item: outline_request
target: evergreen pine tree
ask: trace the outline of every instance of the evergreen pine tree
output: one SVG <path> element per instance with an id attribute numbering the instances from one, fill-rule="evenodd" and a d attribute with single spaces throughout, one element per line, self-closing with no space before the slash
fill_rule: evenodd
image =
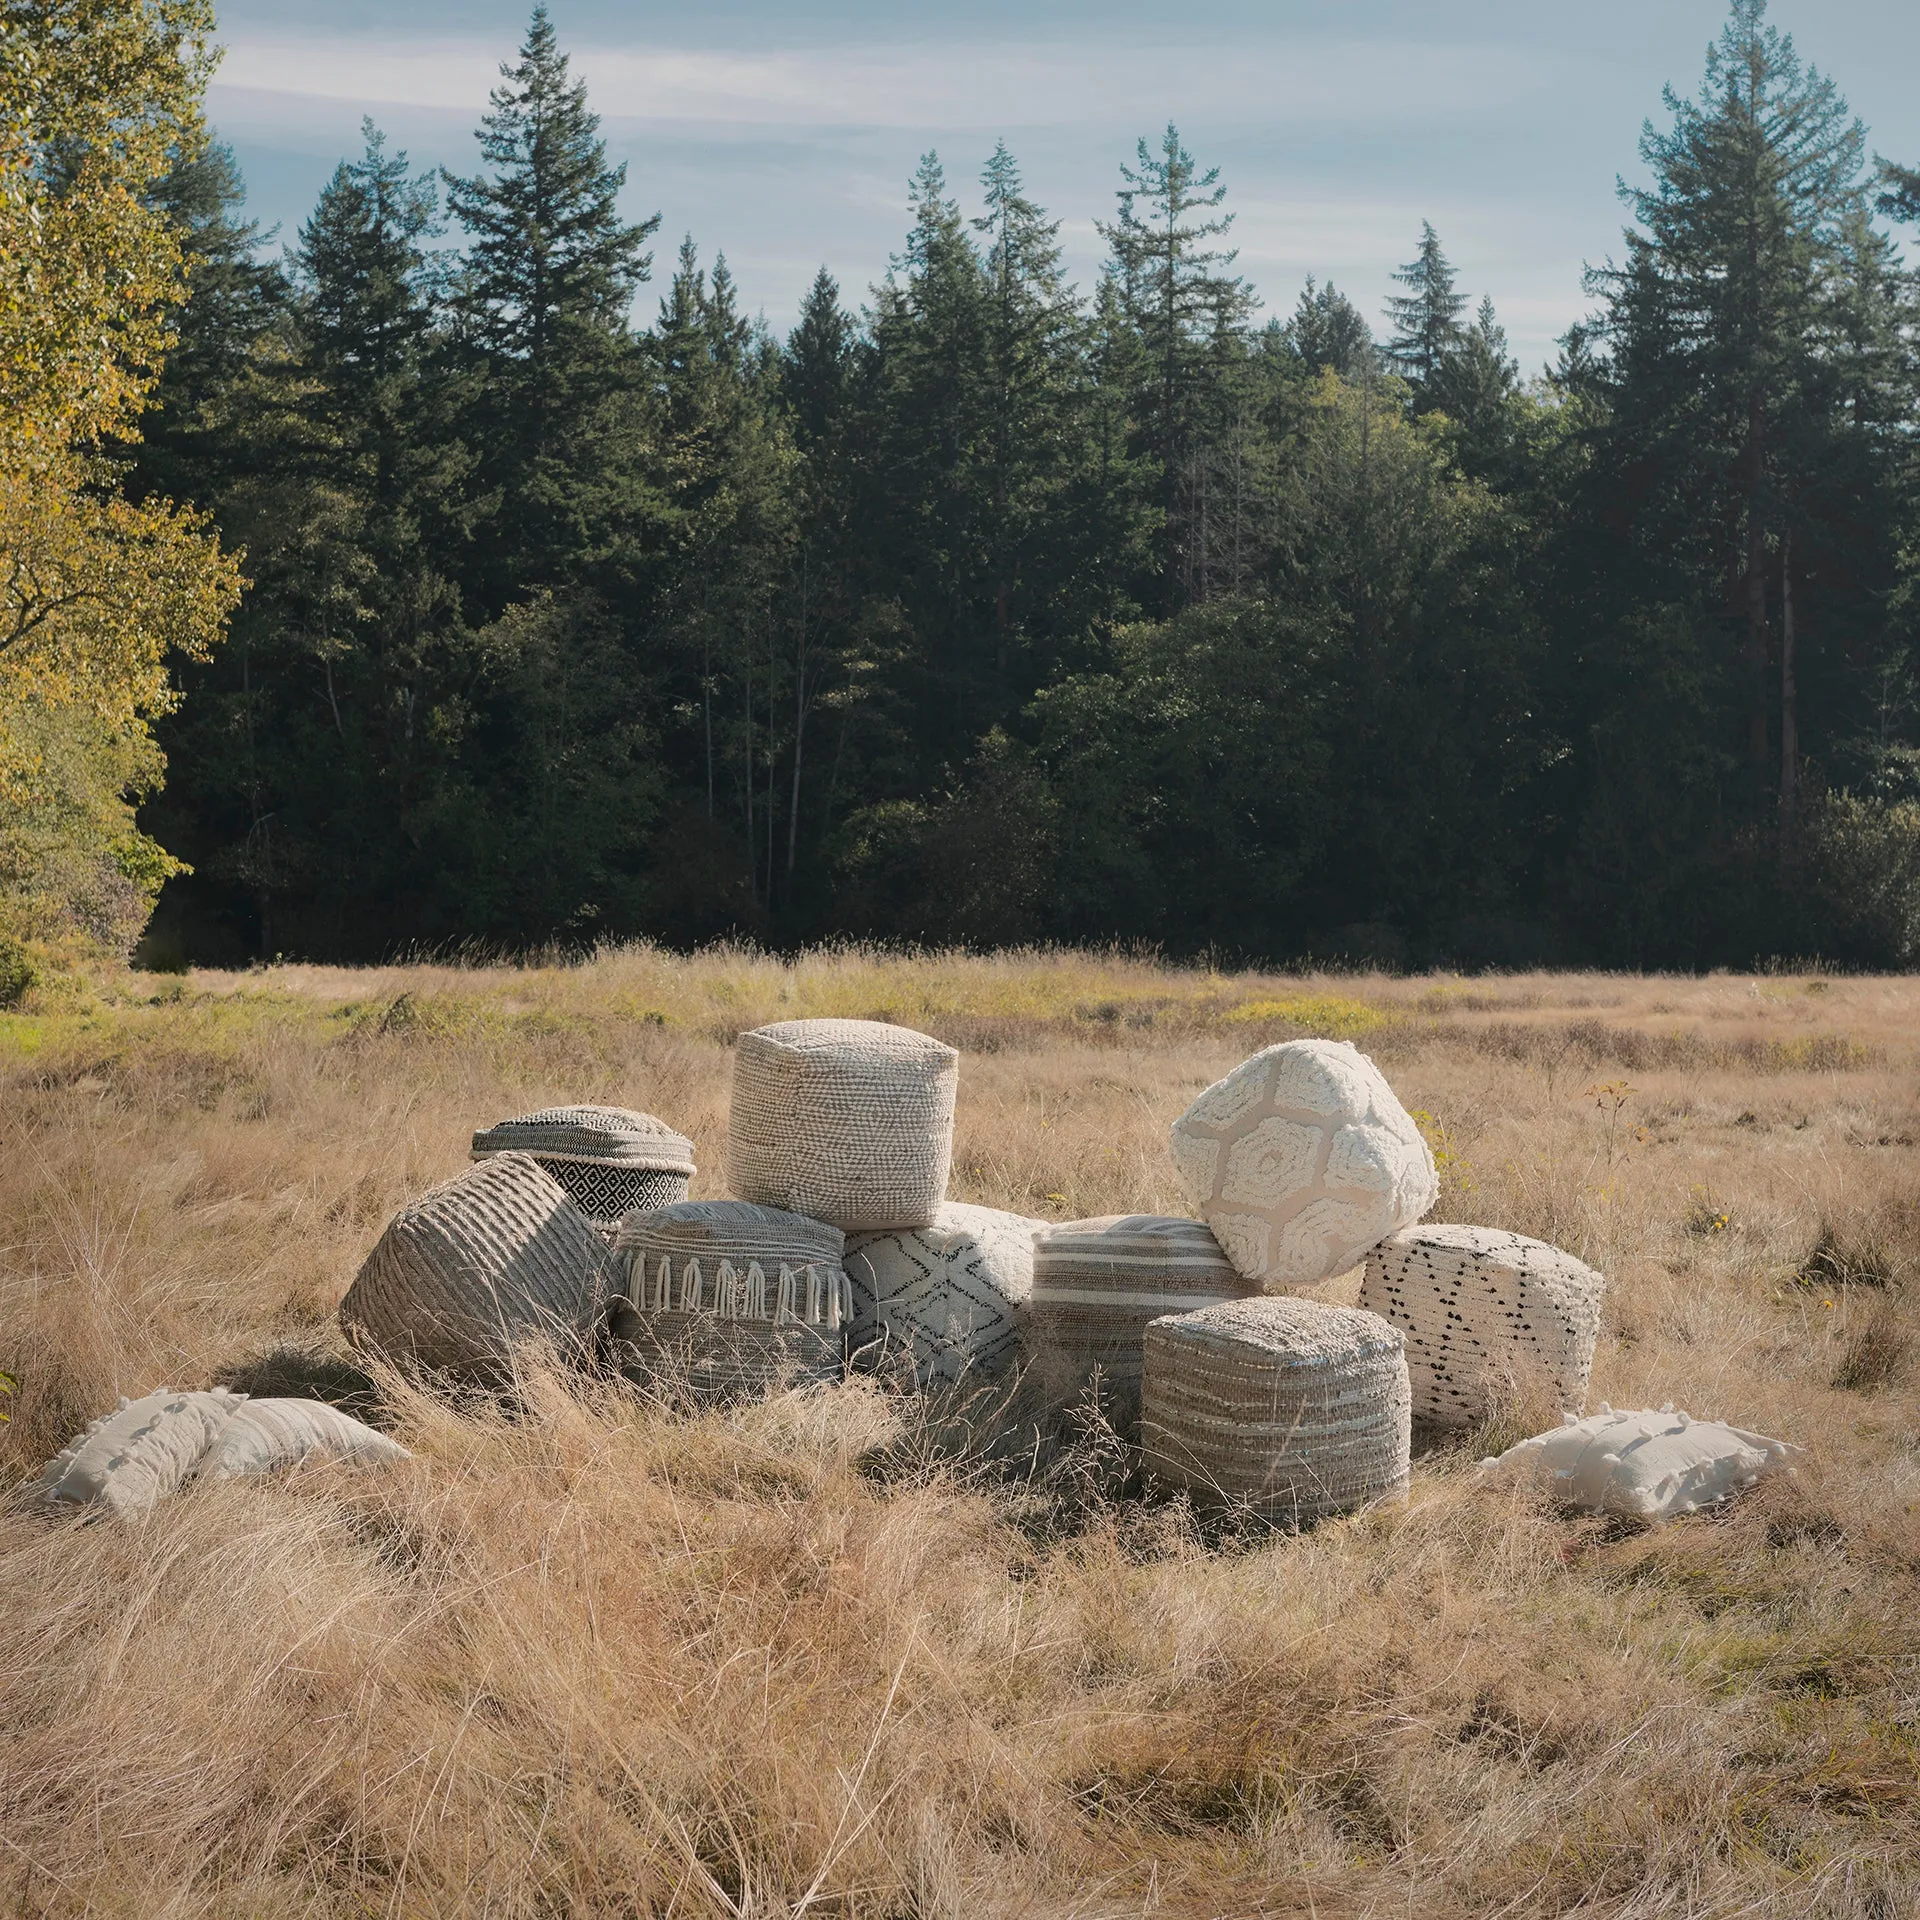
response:
<path id="1" fill-rule="evenodd" d="M 1432 389 L 1446 361 L 1460 341 L 1459 317 L 1468 302 L 1457 290 L 1454 272 L 1430 223 L 1423 221 L 1421 242 L 1415 259 L 1395 271 L 1393 279 L 1409 289 L 1408 294 L 1388 297 L 1387 312 L 1395 332 L 1385 348 L 1388 359 L 1414 383 L 1417 399 Z"/>
<path id="2" fill-rule="evenodd" d="M 1310 274 L 1286 328 L 1286 342 L 1311 374 L 1330 367 L 1344 379 L 1356 379 L 1373 370 L 1379 353 L 1363 315 L 1330 281 L 1319 287 Z"/>

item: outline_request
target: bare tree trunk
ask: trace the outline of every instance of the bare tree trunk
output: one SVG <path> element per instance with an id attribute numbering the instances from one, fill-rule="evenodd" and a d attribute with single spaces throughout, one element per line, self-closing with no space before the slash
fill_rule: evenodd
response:
<path id="1" fill-rule="evenodd" d="M 755 832 L 753 767 L 754 729 L 752 699 L 752 650 L 750 646 L 743 651 L 745 661 L 743 678 L 746 722 L 743 752 L 743 793 L 745 813 L 745 843 L 749 864 L 749 886 L 750 900 L 755 906 L 759 903 L 757 860 Z"/>
<path id="2" fill-rule="evenodd" d="M 702 703 L 706 761 L 707 803 L 707 817 L 711 823 L 715 817 L 715 776 L 711 700 L 710 639 L 702 637 Z"/>
<path id="3" fill-rule="evenodd" d="M 800 814 L 804 728 L 807 708 L 805 667 L 808 608 L 808 581 L 803 557 L 799 619 L 797 627 L 795 659 L 795 730 L 786 858 L 787 899 L 791 909 L 796 865 L 798 823 Z"/>
<path id="4" fill-rule="evenodd" d="M 1791 838 L 1794 829 L 1797 804 L 1797 698 L 1794 612 L 1791 581 L 1791 530 L 1783 535 L 1781 573 L 1781 748 L 1779 788 L 1779 820 L 1783 842 Z"/>
<path id="5" fill-rule="evenodd" d="M 776 631 L 769 608 L 767 616 L 769 645 L 768 714 L 768 778 L 766 800 L 767 905 L 770 911 L 774 905 L 776 832 L 775 827 L 776 801 L 774 711 L 777 663 L 776 652 Z"/>
<path id="6" fill-rule="evenodd" d="M 1742 463 L 1746 510 L 1745 598 L 1746 626 L 1745 650 L 1749 696 L 1748 761 L 1757 786 L 1764 787 L 1769 759 L 1769 696 L 1767 682 L 1769 651 L 1765 598 L 1765 532 L 1759 502 L 1763 472 L 1759 396 L 1749 398 L 1747 441 Z"/>

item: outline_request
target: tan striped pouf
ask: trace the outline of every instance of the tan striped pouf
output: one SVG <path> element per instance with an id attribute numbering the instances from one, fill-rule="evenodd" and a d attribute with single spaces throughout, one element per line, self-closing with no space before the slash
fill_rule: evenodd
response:
<path id="1" fill-rule="evenodd" d="M 1500 1230 L 1473 1226 L 1425 1225 L 1395 1234 L 1369 1253 L 1358 1303 L 1394 1322 L 1405 1334 L 1415 1417 L 1438 1428 L 1472 1427 L 1494 1410 L 1502 1395 L 1532 1389 L 1545 1393 L 1562 1413 L 1584 1413 L 1600 1319 L 1604 1278 L 1571 1255 L 1544 1242 Z"/>
<path id="2" fill-rule="evenodd" d="M 1411 1396 L 1400 1331 L 1374 1313 L 1292 1297 L 1234 1301 L 1153 1322 L 1146 1330 L 1142 1430 L 1147 1470 L 1160 1484 L 1186 1492 L 1205 1508 L 1244 1505 L 1275 1524 L 1294 1527 L 1405 1489 L 1408 1482 Z"/>
<path id="3" fill-rule="evenodd" d="M 740 1034 L 735 1046 L 730 1119 L 729 1184 L 739 1199 L 811 1216 L 849 1231 L 929 1225 L 945 1196 L 952 1154 L 958 1054 L 944 1043 L 910 1029 L 872 1021 L 821 1019 L 784 1022 Z"/>
<path id="4" fill-rule="evenodd" d="M 1095 1218 L 1056 1226 L 1035 1235 L 1032 1293 L 1023 1337 L 1029 1381 L 1045 1405 L 1064 1410 L 1084 1394 L 1098 1372 L 1103 1406 L 1117 1430 L 1131 1439 L 1138 1425 L 1143 1332 L 1155 1318 L 1257 1293 L 1258 1285 L 1237 1272 L 1206 1225 L 1190 1219 L 1136 1215 Z"/>

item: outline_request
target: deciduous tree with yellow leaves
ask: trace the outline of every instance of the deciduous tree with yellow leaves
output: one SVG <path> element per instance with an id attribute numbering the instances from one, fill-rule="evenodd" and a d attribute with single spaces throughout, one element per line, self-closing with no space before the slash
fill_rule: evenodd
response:
<path id="1" fill-rule="evenodd" d="M 205 140 L 199 105 L 214 58 L 208 0 L 0 0 L 0 933 L 126 945 L 138 934 L 159 884 L 177 864 L 134 825 L 133 799 L 158 783 L 163 765 L 148 724 L 173 704 L 169 656 L 204 657 L 217 642 L 242 585 L 234 558 L 222 552 L 203 515 L 160 499 L 133 503 L 121 491 L 118 455 L 133 439 L 168 345 L 170 312 L 186 291 L 181 251 L 172 224 L 150 204 L 154 183 Z"/>

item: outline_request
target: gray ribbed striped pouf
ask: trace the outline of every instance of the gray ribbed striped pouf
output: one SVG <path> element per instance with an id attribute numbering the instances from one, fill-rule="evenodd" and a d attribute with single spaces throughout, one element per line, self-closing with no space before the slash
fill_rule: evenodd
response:
<path id="1" fill-rule="evenodd" d="M 549 1341 L 564 1358 L 584 1358 L 594 1345 L 609 1288 L 611 1253 L 563 1188 L 527 1154 L 505 1153 L 488 1157 L 402 1208 L 377 1242 L 339 1307 L 340 1322 L 354 1343 L 394 1361 L 489 1377 L 503 1371 L 514 1343 L 529 1336 Z"/>
<path id="2" fill-rule="evenodd" d="M 850 1231 L 929 1225 L 945 1196 L 952 1154 L 958 1054 L 944 1043 L 910 1029 L 866 1020 L 821 1019 L 783 1022 L 739 1035 L 733 1067 L 728 1182 L 741 1199 L 808 1215 Z"/>
<path id="3" fill-rule="evenodd" d="M 1201 1507 L 1246 1506 L 1275 1524 L 1292 1527 L 1405 1489 L 1409 1475 L 1410 1390 L 1400 1331 L 1374 1313 L 1297 1298 L 1277 1297 L 1228 1302 L 1192 1313 L 1158 1319 L 1146 1329 L 1142 1429 L 1147 1470 L 1160 1484 L 1188 1492 Z"/>
<path id="4" fill-rule="evenodd" d="M 1423 1225 L 1395 1234 L 1368 1254 L 1359 1304 L 1393 1321 L 1405 1334 L 1415 1417 L 1438 1428 L 1471 1427 L 1492 1412 L 1502 1394 L 1531 1387 L 1544 1392 L 1562 1413 L 1584 1413 L 1599 1325 L 1605 1279 L 1573 1256 L 1549 1244 L 1500 1230 L 1474 1226 Z"/>
<path id="5" fill-rule="evenodd" d="M 572 1106 L 546 1109 L 505 1120 L 473 1134 L 472 1155 L 476 1161 L 504 1152 L 524 1152 L 533 1156 L 563 1186 L 585 1214 L 609 1237 L 623 1217 L 638 1209 L 652 1209 L 686 1199 L 695 1167 L 691 1142 L 650 1114 L 605 1106 Z"/>
<path id="6" fill-rule="evenodd" d="M 814 1219 L 741 1201 L 687 1202 L 628 1217 L 616 1239 L 616 1256 L 624 1273 L 625 1310 L 614 1315 L 613 1330 L 631 1362 L 668 1385 L 684 1385 L 699 1398 L 739 1399 L 803 1381 L 838 1380 L 843 1370 L 852 1306 L 841 1231 Z"/>
<path id="7" fill-rule="evenodd" d="M 1236 1271 L 1210 1230 L 1199 1221 L 1161 1216 L 1108 1216 L 1055 1226 L 1035 1235 L 1032 1295 L 1023 1337 L 1029 1382 L 1046 1405 L 1063 1410 L 1083 1395 L 1097 1370 L 1101 1378 L 1105 1411 L 1117 1430 L 1130 1438 L 1138 1422 L 1143 1335 L 1150 1320 L 1257 1293 L 1259 1287 Z"/>

